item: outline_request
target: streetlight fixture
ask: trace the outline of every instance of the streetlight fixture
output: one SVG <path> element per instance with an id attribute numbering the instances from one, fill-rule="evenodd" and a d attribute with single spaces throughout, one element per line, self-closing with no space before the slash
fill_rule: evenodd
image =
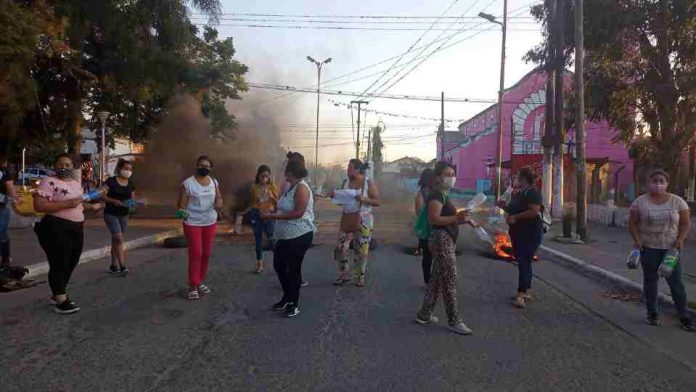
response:
<path id="1" fill-rule="evenodd" d="M 101 186 L 103 182 L 105 176 L 106 168 L 106 132 L 105 127 L 106 121 L 110 115 L 109 111 L 100 111 L 96 113 L 101 123 L 101 147 L 100 168 L 99 185 Z"/>
<path id="2" fill-rule="evenodd" d="M 498 142 L 496 178 L 496 198 L 499 198 L 501 194 L 502 180 L 503 136 L 503 112 L 504 89 L 505 73 L 506 43 L 507 23 L 507 17 L 508 1 L 504 0 L 503 5 L 503 19 L 502 23 L 497 20 L 495 16 L 481 12 L 478 16 L 492 23 L 499 24 L 502 28 L 502 41 L 499 90 L 498 99 L 498 115 L 499 119 Z"/>
<path id="3" fill-rule="evenodd" d="M 315 152 L 315 163 L 314 186 L 318 188 L 318 148 L 319 126 L 320 104 L 320 94 L 321 72 L 322 66 L 331 62 L 333 58 L 328 58 L 321 62 L 317 61 L 312 56 L 307 56 L 306 59 L 316 65 L 317 69 L 317 101 L 316 118 L 317 116 L 316 125 Z"/>

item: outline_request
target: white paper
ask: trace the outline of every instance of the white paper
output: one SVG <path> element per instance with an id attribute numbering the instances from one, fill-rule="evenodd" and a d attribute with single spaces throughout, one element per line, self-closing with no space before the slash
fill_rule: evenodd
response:
<path id="1" fill-rule="evenodd" d="M 360 191 L 355 189 L 343 189 L 334 191 L 334 196 L 331 201 L 335 204 L 343 207 L 344 212 L 353 212 L 358 210 L 359 206 L 356 198 L 359 194 Z"/>

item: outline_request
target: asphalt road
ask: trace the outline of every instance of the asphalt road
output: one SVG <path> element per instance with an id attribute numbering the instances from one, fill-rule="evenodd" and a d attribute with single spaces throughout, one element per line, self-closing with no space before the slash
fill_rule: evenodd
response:
<path id="1" fill-rule="evenodd" d="M 80 266 L 69 291 L 83 311 L 71 316 L 56 316 L 46 302 L 47 286 L 0 295 L 0 388 L 3 392 L 18 391 L 375 391 L 696 391 L 696 375 L 691 364 L 666 350 L 661 337 L 631 332 L 642 327 L 640 304 L 630 303 L 611 305 L 613 300 L 596 297 L 598 286 L 573 272 L 540 263 L 533 290 L 538 299 L 522 312 L 510 306 L 509 299 L 516 287 L 516 271 L 512 265 L 480 256 L 476 247 L 467 245 L 459 261 L 459 304 L 463 320 L 475 331 L 473 336 L 459 336 L 446 330 L 442 305 L 437 306 L 440 325 L 421 326 L 412 322 L 424 296 L 419 259 L 404 253 L 402 244 L 407 236 L 399 219 L 383 219 L 381 246 L 372 255 L 367 288 L 331 286 L 334 276 L 331 238 L 335 225 L 323 223 L 317 245 L 310 250 L 304 264 L 304 276 L 311 284 L 301 291 L 300 317 L 286 320 L 268 309 L 282 294 L 271 268 L 262 276 L 251 275 L 254 257 L 250 245 L 218 243 L 212 260 L 208 282 L 214 293 L 198 302 L 185 301 L 186 263 L 185 251 L 148 248 L 131 252 L 131 274 L 122 278 L 105 274 L 106 261 Z M 674 325 L 665 325 L 660 333 L 694 352 L 696 336 L 679 331 Z"/>

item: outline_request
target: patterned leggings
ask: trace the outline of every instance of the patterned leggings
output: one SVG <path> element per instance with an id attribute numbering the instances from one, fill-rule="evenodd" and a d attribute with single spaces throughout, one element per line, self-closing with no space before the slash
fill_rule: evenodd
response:
<path id="1" fill-rule="evenodd" d="M 430 237 L 429 244 L 433 259 L 432 273 L 430 277 L 428 290 L 425 296 L 422 308 L 417 317 L 422 320 L 429 320 L 432 315 L 435 306 L 441 290 L 449 323 L 451 325 L 461 322 L 458 312 L 456 294 L 457 294 L 456 283 L 457 278 L 456 269 L 455 243 L 449 234 L 443 230 L 435 230 Z"/>
<path id="2" fill-rule="evenodd" d="M 334 257 L 338 265 L 340 275 L 348 275 L 348 260 L 350 252 L 350 245 L 353 241 L 354 269 L 354 277 L 359 278 L 365 275 L 367 267 L 369 249 L 373 228 L 373 215 L 370 213 L 363 213 L 361 216 L 361 228 L 358 232 L 350 233 L 340 232 L 338 243 L 334 250 Z"/>

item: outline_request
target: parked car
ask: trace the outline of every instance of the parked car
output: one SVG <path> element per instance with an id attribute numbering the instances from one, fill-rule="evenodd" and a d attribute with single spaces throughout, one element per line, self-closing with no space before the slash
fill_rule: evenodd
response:
<path id="1" fill-rule="evenodd" d="M 41 168 L 31 167 L 33 168 L 26 168 L 26 171 L 20 171 L 19 173 L 17 182 L 20 184 L 24 183 L 27 185 L 40 181 L 42 178 L 46 177 L 50 174 L 49 170 Z"/>

